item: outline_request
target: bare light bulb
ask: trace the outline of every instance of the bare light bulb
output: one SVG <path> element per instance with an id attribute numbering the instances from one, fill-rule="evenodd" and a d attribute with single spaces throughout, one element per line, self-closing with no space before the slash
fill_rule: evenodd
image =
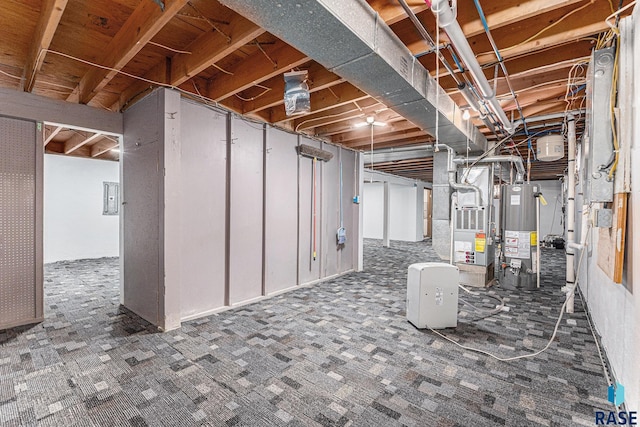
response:
<path id="1" fill-rule="evenodd" d="M 463 111 L 462 118 L 465 120 L 469 120 L 471 116 L 470 117 L 470 113 L 468 109 L 466 109 Z"/>

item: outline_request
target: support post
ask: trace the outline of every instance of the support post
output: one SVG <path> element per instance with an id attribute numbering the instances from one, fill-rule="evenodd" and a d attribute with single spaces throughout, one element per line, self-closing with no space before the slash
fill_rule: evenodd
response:
<path id="1" fill-rule="evenodd" d="M 567 189 L 567 205 L 566 222 L 567 232 L 566 257 L 566 287 L 567 297 L 566 313 L 574 313 L 574 299 L 575 291 L 574 287 L 575 281 L 575 268 L 574 261 L 575 249 L 572 247 L 575 242 L 574 232 L 575 226 L 575 168 L 576 164 L 575 159 L 576 140 L 575 125 L 575 119 L 572 114 L 567 115 L 568 135 L 568 156 Z"/>
<path id="2" fill-rule="evenodd" d="M 390 185 L 389 181 L 384 181 L 383 212 L 383 246 L 388 248 L 390 245 L 389 228 L 390 230 Z"/>

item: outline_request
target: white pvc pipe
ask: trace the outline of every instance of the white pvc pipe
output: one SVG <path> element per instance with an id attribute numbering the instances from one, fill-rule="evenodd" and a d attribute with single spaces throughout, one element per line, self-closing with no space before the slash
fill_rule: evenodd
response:
<path id="1" fill-rule="evenodd" d="M 437 16 L 439 22 L 439 26 L 446 32 L 452 44 L 466 65 L 482 95 L 498 118 L 507 132 L 511 134 L 515 131 L 515 127 L 507 117 L 496 97 L 495 92 L 488 81 L 469 44 L 461 28 L 451 7 L 448 0 L 432 0 L 431 11 Z"/>
<path id="2" fill-rule="evenodd" d="M 576 161 L 575 157 L 576 143 L 575 118 L 572 114 L 568 114 L 566 119 L 568 127 L 568 160 L 567 201 L 566 222 L 567 230 L 566 259 L 566 287 L 567 291 L 566 300 L 566 313 L 574 313 L 575 277 L 574 255 L 575 241 L 575 237 L 574 233 L 575 225 L 575 185 Z"/>
<path id="3" fill-rule="evenodd" d="M 455 217 L 456 213 L 455 209 L 457 205 L 457 192 L 452 194 L 451 199 L 450 225 L 450 264 L 455 266 L 454 255 L 454 231 Z"/>
<path id="4" fill-rule="evenodd" d="M 537 288 L 540 288 L 540 268 L 541 260 L 540 237 L 539 239 L 540 233 L 540 197 L 536 197 L 536 249 L 537 253 L 536 260 L 536 272 Z"/>

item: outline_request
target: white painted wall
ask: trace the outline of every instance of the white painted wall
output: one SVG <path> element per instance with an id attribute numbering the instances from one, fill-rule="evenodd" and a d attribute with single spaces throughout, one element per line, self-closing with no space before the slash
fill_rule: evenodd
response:
<path id="1" fill-rule="evenodd" d="M 541 204 L 540 209 L 540 239 L 542 240 L 547 235 L 552 234 L 562 236 L 564 235 L 564 225 L 562 222 L 562 203 L 563 205 L 561 182 L 558 180 L 546 180 L 544 181 L 532 181 L 531 184 L 538 184 L 544 197 L 547 202 L 547 206 Z"/>
<path id="2" fill-rule="evenodd" d="M 363 212 L 363 223 L 364 221 L 363 233 L 365 238 L 382 239 L 383 237 L 383 211 L 384 205 L 383 201 L 384 191 L 382 182 L 375 182 L 371 183 L 365 182 L 362 200 Z"/>
<path id="3" fill-rule="evenodd" d="M 598 249 L 598 230 L 594 228 L 590 235 L 589 250 L 585 255 L 578 277 L 581 290 L 584 295 L 597 331 L 602 336 L 602 342 L 616 380 L 625 386 L 625 401 L 628 411 L 640 411 L 640 365 L 638 357 L 640 350 L 640 279 L 640 241 L 638 237 L 640 224 L 640 116 L 640 109 L 633 105 L 640 96 L 640 85 L 632 84 L 634 77 L 640 70 L 640 33 L 637 29 L 640 18 L 640 8 L 635 8 L 632 18 L 624 18 L 631 28 L 635 28 L 633 53 L 622 60 L 619 94 L 621 111 L 624 110 L 622 117 L 628 117 L 628 120 L 622 119 L 621 128 L 625 130 L 622 135 L 629 135 L 627 140 L 621 139 L 621 144 L 628 144 L 631 150 L 631 190 L 627 222 L 625 265 L 622 285 L 613 283 L 597 265 Z M 633 61 L 633 71 L 625 70 L 623 65 L 625 61 Z M 576 198 L 576 210 L 582 209 L 582 201 L 580 196 Z M 630 39 L 622 37 L 623 46 Z M 582 213 L 578 212 L 576 221 L 580 221 Z M 576 308 L 580 307 L 579 299 L 576 299 Z M 634 23 L 627 21 L 633 19 Z"/>
<path id="4" fill-rule="evenodd" d="M 117 257 L 119 253 L 119 216 L 103 216 L 103 182 L 119 182 L 119 162 L 51 155 L 45 155 L 44 164 L 44 262 L 48 263 L 63 260 L 108 257 Z"/>
<path id="5" fill-rule="evenodd" d="M 423 218 L 424 190 L 423 186 L 403 185 L 390 183 L 390 239 L 404 241 L 419 241 L 423 240 L 424 219 Z M 382 182 L 365 182 L 363 195 L 364 223 L 364 238 L 383 239 L 383 223 L 384 193 Z"/>

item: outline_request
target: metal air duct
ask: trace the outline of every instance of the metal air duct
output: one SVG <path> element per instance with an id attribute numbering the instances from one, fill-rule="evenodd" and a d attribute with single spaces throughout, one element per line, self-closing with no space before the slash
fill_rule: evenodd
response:
<path id="1" fill-rule="evenodd" d="M 453 10 L 449 4 L 449 0 L 433 0 L 431 7 L 432 11 L 439 21 L 439 25 L 446 33 L 455 49 L 466 65 L 482 95 L 486 100 L 491 109 L 499 119 L 504 129 L 510 134 L 514 132 L 515 128 L 511 122 L 507 117 L 496 97 L 495 92 L 489 83 L 468 42 L 457 20 Z"/>
<path id="2" fill-rule="evenodd" d="M 525 174 L 525 169 L 522 158 L 518 156 L 514 155 L 505 155 L 503 156 L 487 156 L 482 158 L 478 157 L 457 157 L 453 159 L 453 162 L 457 164 L 472 163 L 513 163 L 516 168 L 516 183 L 523 183 Z"/>
<path id="3" fill-rule="evenodd" d="M 487 139 L 473 126 L 469 126 L 462 118 L 462 112 L 415 58 L 403 43 L 364 0 L 280 0 L 276 2 L 269 0 L 220 0 L 220 3 L 230 8 L 259 25 L 365 92 L 427 132 L 435 134 L 436 114 L 440 114 L 438 135 L 441 142 L 459 151 L 467 151 L 467 140 L 472 151 L 486 151 Z"/>

